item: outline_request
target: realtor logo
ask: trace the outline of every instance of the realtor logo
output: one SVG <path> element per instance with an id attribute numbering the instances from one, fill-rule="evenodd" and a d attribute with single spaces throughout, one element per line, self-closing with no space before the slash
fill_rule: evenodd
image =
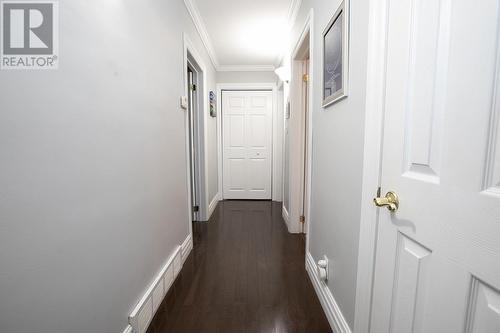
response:
<path id="1" fill-rule="evenodd" d="M 0 18 L 2 31 L 1 36 L 1 69 L 57 69 L 58 63 L 58 3 L 55 1 L 7 1 L 0 1 L 1 9 L 1 14 Z"/>

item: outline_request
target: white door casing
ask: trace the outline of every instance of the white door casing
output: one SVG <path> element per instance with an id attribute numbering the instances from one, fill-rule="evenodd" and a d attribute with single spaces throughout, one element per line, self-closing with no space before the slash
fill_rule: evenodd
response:
<path id="1" fill-rule="evenodd" d="M 307 232 L 307 225 L 310 221 L 306 219 L 308 209 L 309 211 L 308 202 L 308 192 L 309 188 L 308 184 L 309 164 L 309 137 L 309 97 L 309 87 L 310 83 L 309 76 L 309 59 L 303 61 L 302 66 L 303 79 L 302 82 L 302 110 L 303 114 L 302 119 L 302 146 L 301 148 L 302 152 L 301 157 L 302 161 L 301 182 L 301 218 L 303 218 L 301 229 L 302 234 Z"/>
<path id="2" fill-rule="evenodd" d="M 269 91 L 223 91 L 222 95 L 223 135 L 223 193 L 224 199 L 257 199 L 266 200 L 271 199 L 272 145 L 272 127 L 273 93 Z"/>
<path id="3" fill-rule="evenodd" d="M 385 112 L 381 183 L 383 196 L 390 189 L 400 196 L 400 209 L 394 214 L 382 207 L 379 214 L 371 320 L 371 332 L 405 333 L 410 332 L 468 332 L 481 333 L 500 332 L 500 138 L 498 134 L 500 117 L 500 64 L 499 39 L 500 5 L 498 0 L 471 1 L 431 0 L 391 0 L 389 4 Z"/>

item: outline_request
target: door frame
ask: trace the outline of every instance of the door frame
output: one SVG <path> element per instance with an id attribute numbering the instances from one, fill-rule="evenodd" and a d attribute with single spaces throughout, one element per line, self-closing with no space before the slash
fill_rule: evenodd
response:
<path id="1" fill-rule="evenodd" d="M 375 258 L 377 242 L 379 210 L 373 205 L 373 200 L 381 183 L 382 163 L 382 144 L 384 129 L 386 74 L 387 37 L 388 27 L 388 0 L 373 0 L 370 4 L 369 13 L 367 70 L 365 116 L 365 131 L 363 165 L 360 228 L 355 308 L 354 332 L 361 333 L 369 333 L 371 319 L 373 284 L 375 265 Z"/>
<path id="2" fill-rule="evenodd" d="M 199 88 L 197 91 L 195 112 L 197 112 L 198 128 L 198 142 L 195 142 L 198 158 L 198 183 L 195 187 L 199 189 L 199 200 L 200 208 L 198 216 L 200 221 L 206 221 L 208 206 L 207 198 L 208 180 L 208 164 L 206 156 L 207 148 L 207 116 L 208 94 L 206 93 L 207 87 L 207 73 L 205 63 L 189 37 L 186 33 L 183 33 L 183 64 L 182 69 L 183 85 L 182 89 L 184 96 L 189 96 L 187 71 L 188 65 L 195 69 L 198 77 Z M 188 197 L 187 208 L 189 228 L 189 233 L 192 238 L 192 222 L 191 181 L 190 163 L 191 159 L 189 141 L 189 110 L 185 110 L 185 124 L 186 164 L 187 190 Z"/>
<path id="3" fill-rule="evenodd" d="M 201 160 L 200 147 L 200 134 L 199 127 L 200 123 L 199 118 L 200 114 L 199 109 L 200 104 L 198 91 L 190 91 L 189 87 L 190 83 L 188 74 L 187 90 L 188 94 L 188 107 L 187 111 L 188 117 L 189 143 L 190 155 L 189 166 L 191 171 L 190 176 L 191 191 L 190 195 L 191 201 L 191 206 L 194 207 L 197 202 L 199 209 L 201 206 L 201 175 L 200 164 Z M 199 86 L 200 75 L 197 69 L 197 67 L 189 53 L 188 56 L 188 65 L 186 69 L 187 71 L 192 73 L 192 85 Z M 196 212 L 192 211 L 192 215 L 193 221 L 201 221 L 201 211 Z M 194 197 L 196 202 L 192 202 Z"/>
<path id="4" fill-rule="evenodd" d="M 282 212 L 284 216 L 288 216 L 288 230 L 292 233 L 302 233 L 302 226 L 300 220 L 300 216 L 302 213 L 302 202 L 306 201 L 304 215 L 307 222 L 305 227 L 304 233 L 306 233 L 306 252 L 309 252 L 309 230 L 311 219 L 310 211 L 312 182 L 312 139 L 313 125 L 312 116 L 314 108 L 314 89 L 313 85 L 314 73 L 314 49 L 313 45 L 314 29 L 314 17 L 312 8 L 308 15 L 290 56 L 291 78 L 289 89 L 290 111 L 289 126 L 289 138 L 290 142 L 289 159 L 289 207 L 282 206 Z M 309 58 L 309 73 L 307 127 L 307 139 L 305 136 L 306 133 L 304 112 L 303 108 L 304 104 L 302 93 L 303 89 L 302 77 L 303 73 L 303 64 L 305 53 L 305 48 L 308 48 Z M 293 115 L 301 114 L 300 120 L 294 119 Z M 307 175 L 303 169 L 305 164 L 307 164 Z M 292 144 L 297 141 L 297 136 L 299 141 L 298 146 Z M 305 175 L 305 187 L 301 184 Z M 293 146 L 299 147 L 293 152 Z M 305 199 L 303 198 L 304 194 L 305 189 L 306 195 Z M 304 144 L 306 140 L 307 144 L 307 149 Z M 307 156 L 303 151 L 307 151 Z M 300 164 L 297 169 L 297 163 Z"/>
<path id="5" fill-rule="evenodd" d="M 271 91 L 273 100 L 272 105 L 272 154 L 271 152 L 272 160 L 271 185 L 272 201 L 278 201 L 282 198 L 276 196 L 276 191 L 279 187 L 279 181 L 282 177 L 282 170 L 278 167 L 280 163 L 276 160 L 281 157 L 275 154 L 277 145 L 282 144 L 281 139 L 277 137 L 278 130 L 277 99 L 277 85 L 274 83 L 220 83 L 216 85 L 217 93 L 217 108 L 218 112 L 217 123 L 217 144 L 218 166 L 218 192 L 219 200 L 224 200 L 223 187 L 223 133 L 222 129 L 223 123 L 222 118 L 222 91 Z"/>

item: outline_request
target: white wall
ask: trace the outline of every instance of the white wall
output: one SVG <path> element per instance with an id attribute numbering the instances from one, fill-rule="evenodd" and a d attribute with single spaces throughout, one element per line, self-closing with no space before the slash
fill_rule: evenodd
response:
<path id="1" fill-rule="evenodd" d="M 210 89 L 215 90 L 215 74 L 182 1 L 99 1 L 60 1 L 60 69 L 56 71 L 2 71 L 0 78 L 0 331 L 8 333 L 40 332 L 45 333 L 121 332 L 127 324 L 127 316 L 174 248 L 186 238 L 188 230 L 184 120 L 185 113 L 179 109 L 179 96 L 183 94 L 183 32 L 187 32 L 205 58 Z"/>
<path id="2" fill-rule="evenodd" d="M 253 72 L 247 71 L 249 72 L 217 72 L 217 83 L 276 83 L 278 79 L 276 75 L 273 71 L 262 71 L 264 72 L 257 71 Z"/>
<path id="3" fill-rule="evenodd" d="M 303 0 L 291 39 L 295 45 L 310 9 L 314 8 L 314 34 L 312 38 L 314 69 L 312 82 L 314 91 L 313 100 L 313 125 L 311 216 L 309 240 L 310 251 L 316 261 L 325 253 L 331 261 L 328 285 L 352 329 L 354 321 L 359 231 L 360 209 L 364 132 L 365 90 L 368 12 L 368 0 L 352 0 L 351 5 L 349 97 L 325 109 L 321 108 L 322 76 L 322 33 L 337 8 L 341 0 Z"/>

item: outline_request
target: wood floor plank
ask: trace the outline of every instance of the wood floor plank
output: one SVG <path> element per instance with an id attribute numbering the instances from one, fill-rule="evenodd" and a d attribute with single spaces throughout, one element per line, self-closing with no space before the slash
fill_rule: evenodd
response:
<path id="1" fill-rule="evenodd" d="M 332 332 L 305 270 L 305 241 L 303 236 L 289 234 L 281 215 L 281 204 L 268 201 L 224 201 L 219 203 L 209 223 L 193 223 L 194 248 L 150 325 L 148 333 L 276 333 L 315 333 Z"/>

